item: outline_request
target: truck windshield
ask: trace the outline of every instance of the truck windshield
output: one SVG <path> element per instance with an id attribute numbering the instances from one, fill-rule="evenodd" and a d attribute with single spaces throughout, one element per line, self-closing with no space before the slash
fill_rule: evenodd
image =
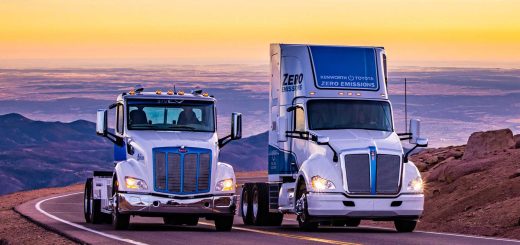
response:
<path id="1" fill-rule="evenodd" d="M 355 129 L 360 129 L 386 131 L 393 131 L 390 107 L 389 103 L 382 101 L 352 100 L 310 100 L 307 104 L 309 128 L 311 130 Z"/>
<path id="2" fill-rule="evenodd" d="M 211 132 L 215 132 L 214 113 L 214 104 L 210 101 L 192 101 L 188 100 L 180 101 L 158 100 L 127 100 L 128 130 L 149 130 L 172 131 L 186 131 Z"/>

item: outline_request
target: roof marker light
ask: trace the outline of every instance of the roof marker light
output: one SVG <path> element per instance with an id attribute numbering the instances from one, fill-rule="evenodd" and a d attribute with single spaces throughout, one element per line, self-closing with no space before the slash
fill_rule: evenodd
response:
<path id="1" fill-rule="evenodd" d="M 156 90 L 156 94 L 159 95 L 163 94 L 162 93 L 162 91 L 160 90 Z"/>
<path id="2" fill-rule="evenodd" d="M 338 96 L 339 95 L 343 96 L 344 94 L 344 92 L 338 92 Z"/>
<path id="3" fill-rule="evenodd" d="M 348 92 L 347 94 L 348 96 L 352 96 L 354 94 L 352 92 Z"/>
<path id="4" fill-rule="evenodd" d="M 175 93 L 171 90 L 168 90 L 167 93 L 168 95 L 172 95 Z"/>
<path id="5" fill-rule="evenodd" d="M 184 95 L 185 94 L 184 91 L 180 90 L 180 92 L 179 90 L 177 94 L 180 95 Z"/>
<path id="6" fill-rule="evenodd" d="M 206 92 L 205 91 L 202 95 L 202 96 L 207 97 L 210 95 Z"/>
<path id="7" fill-rule="evenodd" d="M 317 93 L 313 92 L 309 92 L 309 95 L 313 96 L 314 95 Z"/>
<path id="8" fill-rule="evenodd" d="M 135 93 L 135 90 L 130 90 L 129 93 L 129 95 L 135 95 L 136 91 Z"/>
<path id="9" fill-rule="evenodd" d="M 384 94 L 381 94 L 381 97 L 386 97 L 386 94 L 382 93 Z"/>
<path id="10" fill-rule="evenodd" d="M 359 93 L 356 93 L 356 96 L 361 96 L 361 93 L 357 92 Z"/>

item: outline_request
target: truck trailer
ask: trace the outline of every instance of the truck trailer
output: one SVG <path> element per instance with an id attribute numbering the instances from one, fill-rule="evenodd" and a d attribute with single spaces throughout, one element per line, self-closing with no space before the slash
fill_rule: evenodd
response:
<path id="1" fill-rule="evenodd" d="M 219 161 L 219 151 L 224 145 L 232 140 L 240 139 L 242 134 L 242 121 L 240 113 L 232 113 L 231 124 L 231 135 L 218 139 L 217 132 L 216 99 L 199 89 L 188 93 L 174 90 L 146 92 L 140 85 L 128 92 L 120 94 L 114 103 L 106 109 L 97 110 L 96 133 L 107 138 L 114 143 L 114 171 L 94 171 L 93 177 L 86 180 L 84 196 L 84 212 L 86 222 L 94 223 L 111 222 L 115 229 L 128 229 L 131 216 L 139 216 L 162 217 L 165 224 L 178 225 L 196 225 L 201 217 L 214 221 L 216 230 L 228 232 L 232 228 L 237 198 L 235 194 L 236 180 L 233 168 L 228 164 Z M 114 129 L 108 129 L 108 110 L 114 115 Z"/>
<path id="2" fill-rule="evenodd" d="M 426 147 L 429 140 L 420 136 L 420 119 L 410 119 L 410 132 L 395 133 L 392 106 L 388 96 L 386 53 L 383 47 L 326 46 L 290 44 L 271 44 L 270 49 L 270 80 L 268 166 L 268 182 L 245 183 L 241 194 L 240 213 L 245 225 L 281 225 L 284 214 L 295 214 L 302 230 L 315 230 L 321 225 L 348 226 L 358 226 L 361 220 L 393 221 L 398 232 L 412 232 L 422 214 L 424 204 L 423 183 L 418 169 L 408 158 L 411 150 L 404 151 L 401 141 L 407 140 L 416 147 Z"/>

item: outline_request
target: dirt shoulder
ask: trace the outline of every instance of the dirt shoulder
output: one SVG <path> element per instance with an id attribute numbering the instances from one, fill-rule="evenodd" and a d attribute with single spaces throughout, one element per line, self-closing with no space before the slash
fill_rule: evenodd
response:
<path id="1" fill-rule="evenodd" d="M 55 233 L 49 231 L 29 221 L 13 210 L 13 208 L 21 204 L 40 197 L 49 196 L 61 193 L 79 191 L 83 191 L 83 185 L 79 185 L 57 188 L 51 188 L 29 191 L 21 192 L 0 196 L 0 244 L 75 244 L 74 242 Z"/>

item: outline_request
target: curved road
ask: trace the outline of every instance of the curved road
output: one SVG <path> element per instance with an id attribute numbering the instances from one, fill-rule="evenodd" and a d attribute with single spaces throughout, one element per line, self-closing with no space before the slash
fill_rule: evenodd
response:
<path id="1" fill-rule="evenodd" d="M 132 217 L 130 230 L 124 231 L 114 231 L 109 224 L 86 224 L 83 217 L 82 203 L 83 193 L 80 192 L 42 198 L 25 203 L 16 208 L 19 212 L 33 220 L 84 243 L 95 244 L 178 244 L 186 245 L 197 244 L 224 244 L 228 245 L 249 243 L 256 245 L 267 244 L 271 245 L 276 244 L 466 244 L 470 245 L 479 244 L 520 244 L 519 240 L 513 240 L 419 231 L 411 233 L 397 233 L 392 229 L 369 227 L 347 228 L 331 227 L 321 228 L 316 232 L 299 232 L 297 223 L 292 216 L 285 218 L 282 227 L 264 227 L 244 226 L 240 217 L 236 215 L 234 229 L 230 232 L 216 232 L 213 226 L 213 222 L 201 219 L 198 226 L 193 227 L 164 225 L 161 218 Z M 242 179 L 238 182 L 253 181 L 258 181 L 258 178 Z"/>

